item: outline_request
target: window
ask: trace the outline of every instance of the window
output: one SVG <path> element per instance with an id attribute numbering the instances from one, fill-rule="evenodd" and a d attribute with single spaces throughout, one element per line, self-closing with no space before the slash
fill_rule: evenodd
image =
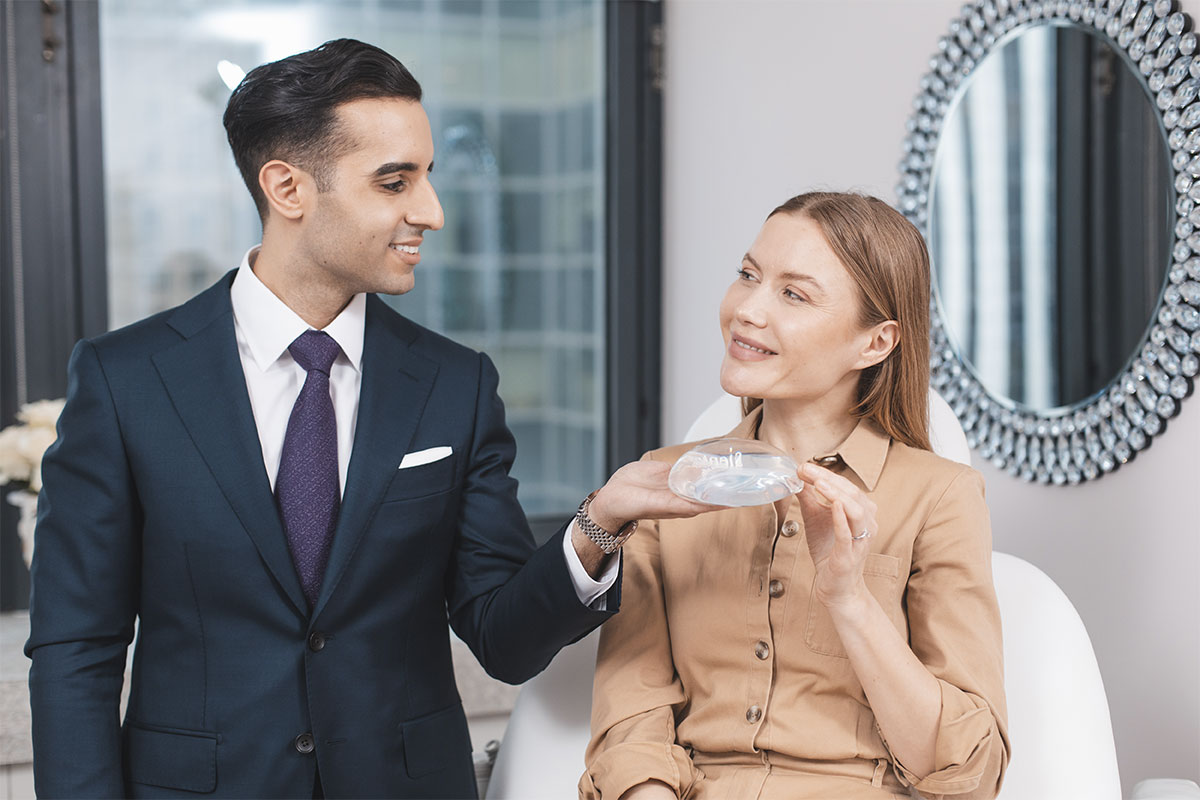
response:
<path id="1" fill-rule="evenodd" d="M 272 0 L 106 0 L 102 3 L 6 3 L 0 13 L 0 63 L 15 65 L 4 81 L 0 110 L 8 135 L 0 160 L 0 425 L 12 424 L 19 403 L 65 394 L 67 358 L 74 343 L 183 301 L 230 270 L 261 233 L 256 214 L 230 157 L 219 120 L 237 71 L 342 36 L 363 38 L 396 53 L 423 83 L 438 150 L 437 182 L 448 216 L 446 229 L 428 238 L 415 292 L 394 300 L 403 314 L 493 355 L 520 453 L 514 469 L 536 534 L 543 541 L 611 470 L 659 444 L 660 84 L 662 4 L 648 0 L 476 0 L 334 0 L 299 2 Z M 0 610 L 27 607 L 28 585 L 12 506 L 0 502 Z"/>
<path id="2" fill-rule="evenodd" d="M 100 6 L 109 305 L 109 326 L 117 327 L 182 302 L 220 278 L 260 236 L 259 221 L 227 147 L 221 117 L 230 92 L 245 70 L 338 37 L 354 37 L 376 44 L 400 58 L 422 84 L 437 149 L 434 182 L 445 208 L 446 227 L 428 237 L 414 292 L 385 300 L 406 316 L 490 355 L 497 365 L 510 426 L 519 443 L 514 471 L 527 514 L 563 516 L 605 477 L 605 37 L 604 4 L 598 0 L 538 2 L 300 2 L 212 0 L 202 3 L 163 3 L 156 0 L 109 0 Z"/>

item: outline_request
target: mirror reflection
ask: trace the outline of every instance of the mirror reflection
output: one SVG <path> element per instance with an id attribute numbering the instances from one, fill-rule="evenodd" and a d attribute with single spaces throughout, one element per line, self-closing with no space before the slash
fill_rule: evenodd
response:
<path id="1" fill-rule="evenodd" d="M 931 183 L 929 241 L 941 314 L 956 348 L 992 395 L 1044 413 L 1078 404 L 1103 390 L 1130 360 L 1150 324 L 1164 284 L 1172 243 L 1172 173 L 1165 133 L 1152 99 L 1123 55 L 1092 30 L 1067 25 L 1045 24 L 1022 29 L 986 57 L 960 89 L 942 127 Z"/>

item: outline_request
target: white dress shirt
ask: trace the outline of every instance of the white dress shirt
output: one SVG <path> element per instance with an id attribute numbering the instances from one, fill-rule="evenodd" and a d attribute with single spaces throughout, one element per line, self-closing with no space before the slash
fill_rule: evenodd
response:
<path id="1" fill-rule="evenodd" d="M 289 417 L 307 374 L 287 350 L 290 344 L 311 327 L 284 303 L 253 272 L 252 265 L 259 251 L 258 245 L 245 253 L 230 290 L 237 345 L 270 485 L 274 489 Z M 323 330 L 339 345 L 341 351 L 331 366 L 329 382 L 337 429 L 339 491 L 343 493 L 355 434 L 362 375 L 361 371 L 365 326 L 366 295 L 357 293 L 338 316 Z M 571 541 L 573 522 L 564 538 L 564 554 L 577 595 L 584 604 L 603 610 L 604 596 L 616 580 L 619 559 L 613 558 L 599 581 L 593 580 L 583 567 Z"/>

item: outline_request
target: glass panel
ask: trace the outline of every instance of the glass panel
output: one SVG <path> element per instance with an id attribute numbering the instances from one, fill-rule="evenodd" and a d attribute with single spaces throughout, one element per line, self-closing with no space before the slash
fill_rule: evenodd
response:
<path id="1" fill-rule="evenodd" d="M 491 355 L 500 371 L 502 395 L 519 445 L 515 473 L 528 514 L 564 514 L 603 479 L 604 430 L 603 75 L 603 6 L 599 0 L 488 0 L 449 2 L 433 0 L 286 0 L 108 0 L 100 5 L 111 324 L 118 327 L 182 302 L 220 278 L 260 236 L 259 221 L 228 150 L 220 117 L 241 71 L 339 37 L 359 37 L 400 57 L 422 84 L 437 149 L 434 179 L 445 209 L 446 228 L 427 237 L 413 292 L 386 300 L 406 316 Z"/>

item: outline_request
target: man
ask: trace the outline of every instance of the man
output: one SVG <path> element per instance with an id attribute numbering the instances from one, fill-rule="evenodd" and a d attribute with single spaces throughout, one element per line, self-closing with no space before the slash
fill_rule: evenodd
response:
<path id="1" fill-rule="evenodd" d="M 474 797 L 469 738 L 452 672 L 446 619 L 494 677 L 517 684 L 542 670 L 556 652 L 618 610 L 618 559 L 607 558 L 640 517 L 700 511 L 665 491 L 665 471 L 648 463 L 625 466 L 565 530 L 536 552 L 509 473 L 514 454 L 490 360 L 399 317 L 371 292 L 408 292 L 425 233 L 442 227 L 442 211 L 432 186 L 433 145 L 417 82 L 394 57 L 361 42 L 341 40 L 252 70 L 230 98 L 224 119 L 232 150 L 264 222 L 262 245 L 212 288 L 176 309 L 76 346 L 58 441 L 46 455 L 31 600 L 30 679 L 37 789 L 40 796 L 407 797 Z M 122 726 L 118 713 L 122 676 L 136 618 L 139 624 L 128 709 Z"/>

